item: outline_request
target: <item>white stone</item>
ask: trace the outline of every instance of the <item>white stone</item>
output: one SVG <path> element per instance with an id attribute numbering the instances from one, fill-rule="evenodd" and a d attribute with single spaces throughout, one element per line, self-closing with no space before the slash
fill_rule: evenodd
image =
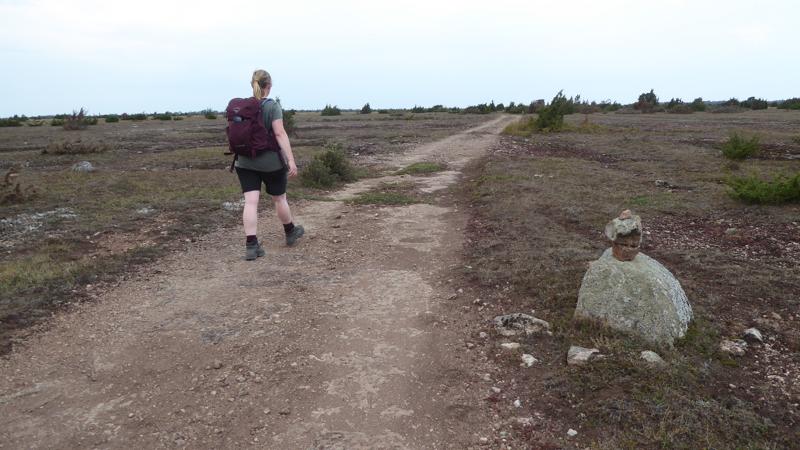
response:
<path id="1" fill-rule="evenodd" d="M 502 342 L 501 347 L 508 350 L 515 350 L 520 348 L 520 344 L 515 342 L 511 342 L 509 343 L 503 343 Z"/>
<path id="2" fill-rule="evenodd" d="M 521 356 L 522 362 L 522 366 L 526 367 L 530 367 L 535 363 L 539 361 L 533 356 L 529 354 L 524 354 Z"/>
<path id="3" fill-rule="evenodd" d="M 81 161 L 77 163 L 75 163 L 72 167 L 72 171 L 79 172 L 91 172 L 95 171 L 95 168 L 90 161 Z"/>
<path id="4" fill-rule="evenodd" d="M 749 342 L 753 343 L 754 342 L 763 343 L 763 335 L 758 329 L 754 328 L 750 328 L 745 330 L 743 334 L 744 339 Z"/>
<path id="5" fill-rule="evenodd" d="M 522 313 L 511 314 L 498 316 L 493 319 L 496 331 L 503 336 L 513 336 L 523 332 L 528 335 L 550 331 L 550 325 L 547 321 Z"/>
<path id="6" fill-rule="evenodd" d="M 569 437 L 573 437 L 577 436 L 578 432 L 575 430 L 570 428 L 567 432 L 567 434 Z"/>
<path id="7" fill-rule="evenodd" d="M 567 361 L 568 365 L 581 365 L 585 364 L 595 358 L 599 357 L 600 353 L 598 349 L 592 348 L 591 349 L 578 346 L 571 346 L 568 352 L 567 357 Z"/>
<path id="8" fill-rule="evenodd" d="M 599 259 L 591 263 L 582 281 L 575 313 L 575 319 L 597 320 L 615 329 L 636 334 L 650 343 L 672 345 L 675 339 L 684 336 L 692 316 L 692 310 L 685 293 L 677 279 L 661 264 L 641 252 L 631 261 L 620 261 L 613 257 L 611 249 L 607 249 Z"/>
<path id="9" fill-rule="evenodd" d="M 663 367 L 667 364 L 658 354 L 652 351 L 646 350 L 648 351 L 642 351 L 639 357 L 649 364 L 653 366 Z"/>

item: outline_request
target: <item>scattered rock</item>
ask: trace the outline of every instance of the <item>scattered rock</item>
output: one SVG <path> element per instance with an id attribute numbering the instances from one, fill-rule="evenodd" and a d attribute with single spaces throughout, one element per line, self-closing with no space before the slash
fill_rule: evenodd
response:
<path id="1" fill-rule="evenodd" d="M 600 353 L 598 349 L 592 348 L 591 349 L 578 346 L 571 346 L 568 351 L 567 358 L 567 365 L 583 365 L 600 356 Z"/>
<path id="2" fill-rule="evenodd" d="M 495 394 L 499 394 L 501 391 L 501 389 L 497 387 L 492 387 L 491 389 Z"/>
<path id="3" fill-rule="evenodd" d="M 678 187 L 664 180 L 657 179 L 656 181 L 655 179 L 655 186 L 660 187 L 668 189 L 675 189 Z"/>
<path id="4" fill-rule="evenodd" d="M 493 319 L 496 331 L 503 336 L 514 336 L 522 332 L 527 335 L 536 334 L 550 331 L 550 325 L 547 321 L 522 313 L 511 314 L 498 316 Z"/>
<path id="5" fill-rule="evenodd" d="M 569 437 L 573 437 L 577 436 L 578 432 L 575 430 L 570 428 L 567 432 L 567 434 Z"/>
<path id="6" fill-rule="evenodd" d="M 684 336 L 692 316 L 692 310 L 685 293 L 677 279 L 661 264 L 641 252 L 631 261 L 621 261 L 612 256 L 612 250 L 608 248 L 598 260 L 592 262 L 582 281 L 575 313 L 575 319 L 597 320 L 615 329 L 636 334 L 651 343 L 672 345 L 675 339 Z"/>
<path id="7" fill-rule="evenodd" d="M 520 348 L 520 344 L 515 342 L 511 342 L 509 343 L 503 343 L 502 342 L 501 347 L 507 350 L 515 350 Z"/>
<path id="8" fill-rule="evenodd" d="M 731 227 L 726 229 L 725 232 L 726 235 L 731 235 L 736 234 L 738 230 L 735 228 Z"/>
<path id="9" fill-rule="evenodd" d="M 146 206 L 136 210 L 137 215 L 138 214 L 143 215 L 147 215 L 152 213 L 155 212 L 155 209 L 149 206 Z"/>
<path id="10" fill-rule="evenodd" d="M 217 370 L 222 368 L 223 364 L 220 360 L 214 360 L 211 366 L 213 369 Z"/>
<path id="11" fill-rule="evenodd" d="M 742 340 L 723 340 L 720 344 L 719 348 L 721 352 L 734 356 L 738 357 L 742 356 L 746 353 L 747 343 Z"/>
<path id="12" fill-rule="evenodd" d="M 754 328 L 750 328 L 744 331 L 743 336 L 744 340 L 750 343 L 763 343 L 763 338 L 762 334 L 758 329 Z"/>
<path id="13" fill-rule="evenodd" d="M 771 312 L 770 315 L 770 317 L 774 320 L 778 321 L 782 321 L 782 317 L 777 313 L 775 312 Z"/>
<path id="14" fill-rule="evenodd" d="M 646 361 L 650 365 L 656 367 L 662 367 L 666 366 L 666 362 L 656 353 L 652 351 L 646 350 L 648 351 L 641 351 L 640 358 Z"/>
<path id="15" fill-rule="evenodd" d="M 72 166 L 72 171 L 77 172 L 92 172 L 96 170 L 94 166 L 88 161 L 80 161 Z"/>
<path id="16" fill-rule="evenodd" d="M 244 199 L 241 200 L 237 202 L 223 202 L 222 204 L 222 208 L 228 211 L 239 211 L 243 209 L 244 205 Z"/>
<path id="17" fill-rule="evenodd" d="M 479 336 L 481 339 L 485 339 L 488 338 L 488 334 L 485 332 L 481 332 L 480 331 Z"/>
<path id="18" fill-rule="evenodd" d="M 467 342 L 466 345 L 467 348 L 470 349 L 474 348 L 475 346 L 475 344 L 471 342 Z"/>
<path id="19" fill-rule="evenodd" d="M 529 354 L 523 354 L 521 358 L 522 359 L 522 363 L 521 365 L 525 367 L 530 367 L 535 363 L 539 361 L 533 356 Z"/>
<path id="20" fill-rule="evenodd" d="M 519 408 L 522 406 L 521 401 L 519 399 L 515 399 L 513 403 L 514 407 Z"/>

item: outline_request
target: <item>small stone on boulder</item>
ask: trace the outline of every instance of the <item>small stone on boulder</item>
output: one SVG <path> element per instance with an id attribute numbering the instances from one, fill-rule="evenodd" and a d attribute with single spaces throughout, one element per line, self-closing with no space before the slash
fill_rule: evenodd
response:
<path id="1" fill-rule="evenodd" d="M 550 324 L 546 321 L 526 314 L 518 313 L 498 316 L 493 319 L 496 331 L 503 336 L 513 336 L 523 332 L 527 335 L 549 332 L 550 328 Z"/>
<path id="2" fill-rule="evenodd" d="M 583 365 L 600 356 L 600 350 L 593 348 L 586 348 L 578 346 L 571 346 L 568 351 L 567 358 L 567 365 Z"/>
<path id="3" fill-rule="evenodd" d="M 641 242 L 642 234 L 641 218 L 637 215 L 633 215 L 630 210 L 623 210 L 618 217 L 614 219 L 606 225 L 605 232 L 606 236 L 612 241 L 612 252 L 615 258 L 621 261 L 632 261 L 638 253 Z"/>

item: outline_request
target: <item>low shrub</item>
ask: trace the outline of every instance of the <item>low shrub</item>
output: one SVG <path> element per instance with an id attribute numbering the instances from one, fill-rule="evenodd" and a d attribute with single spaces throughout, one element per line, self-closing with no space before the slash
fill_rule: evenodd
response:
<path id="1" fill-rule="evenodd" d="M 360 113 L 361 114 L 369 114 L 372 112 L 372 108 L 371 108 L 369 103 L 367 103 L 361 108 Z"/>
<path id="2" fill-rule="evenodd" d="M 153 119 L 156 120 L 169 121 L 173 120 L 173 116 L 172 115 L 167 113 L 162 113 L 164 114 L 154 114 Z"/>
<path id="3" fill-rule="evenodd" d="M 119 116 L 115 115 L 109 115 L 105 117 L 105 122 L 108 123 L 116 123 L 120 121 L 120 120 Z"/>
<path id="4" fill-rule="evenodd" d="M 739 105 L 744 108 L 748 108 L 752 110 L 759 110 L 768 108 L 768 101 L 761 99 L 757 99 L 754 97 L 750 97 Z"/>
<path id="5" fill-rule="evenodd" d="M 32 120 L 28 122 L 27 121 L 27 125 L 31 127 L 39 127 L 44 125 L 45 121 L 41 120 Z"/>
<path id="6" fill-rule="evenodd" d="M 658 98 L 655 93 L 653 89 L 648 93 L 642 93 L 638 98 L 637 102 L 633 105 L 634 109 L 640 111 L 644 113 L 650 113 L 655 112 L 658 105 Z"/>
<path id="7" fill-rule="evenodd" d="M 800 110 L 800 98 L 790 98 L 781 102 L 776 106 L 780 109 Z"/>
<path id="8" fill-rule="evenodd" d="M 16 116 L 0 119 L 0 127 L 18 127 L 23 126 L 23 121 L 20 117 Z"/>
<path id="9" fill-rule="evenodd" d="M 53 126 L 63 126 L 65 122 L 65 120 L 60 118 L 55 118 L 50 121 L 50 125 Z"/>
<path id="10" fill-rule="evenodd" d="M 83 107 L 78 111 L 73 111 L 71 115 L 67 115 L 62 126 L 64 130 L 72 131 L 85 129 L 89 125 L 91 121 L 90 119 L 86 117 L 86 112 Z M 95 125 L 96 123 L 96 119 L 94 119 Z"/>
<path id="11" fill-rule="evenodd" d="M 111 146 L 103 142 L 97 141 L 83 141 L 81 138 L 76 140 L 62 140 L 51 142 L 42 152 L 42 154 L 52 154 L 56 155 L 71 154 L 77 154 L 100 153 L 105 152 L 111 149 Z"/>
<path id="12" fill-rule="evenodd" d="M 140 121 L 147 120 L 148 116 L 144 113 L 142 113 L 130 114 L 124 113 L 120 116 L 121 120 L 125 120 Z"/>
<path id="13" fill-rule="evenodd" d="M 173 119 L 171 120 L 177 121 L 184 120 L 184 117 L 182 116 L 175 116 L 171 118 Z"/>
<path id="14" fill-rule="evenodd" d="M 559 91 L 557 95 L 552 100 L 549 105 L 545 107 L 539 112 L 535 124 L 536 131 L 560 131 L 563 127 L 564 119 L 564 115 L 570 113 L 572 106 L 567 98 L 563 95 L 563 91 Z"/>
<path id="15" fill-rule="evenodd" d="M 305 167 L 304 167 L 300 175 L 301 181 L 304 186 L 315 188 L 329 188 L 336 184 L 336 179 L 322 160 L 315 158 Z"/>
<path id="16" fill-rule="evenodd" d="M 707 107 L 706 103 L 703 101 L 702 97 L 698 97 L 691 102 L 689 106 L 695 111 L 699 112 L 701 111 L 705 111 Z"/>
<path id="17" fill-rule="evenodd" d="M 721 106 L 739 106 L 741 105 L 740 101 L 737 98 L 733 97 L 728 100 L 721 103 Z"/>
<path id="18" fill-rule="evenodd" d="M 325 107 L 321 112 L 322 117 L 323 116 L 336 116 L 341 115 L 341 110 L 337 107 L 339 106 L 332 106 L 328 104 Z"/>
<path id="19" fill-rule="evenodd" d="M 758 136 L 754 136 L 749 139 L 747 139 L 735 132 L 722 146 L 722 153 L 727 159 L 742 160 L 754 156 L 759 152 L 759 140 Z"/>
<path id="20" fill-rule="evenodd" d="M 691 106 L 686 104 L 679 98 L 672 98 L 665 108 L 668 113 L 679 114 L 692 114 L 695 110 Z"/>
<path id="21" fill-rule="evenodd" d="M 283 122 L 284 128 L 287 134 L 292 137 L 297 137 L 297 131 L 295 119 L 296 111 L 292 109 L 293 110 L 287 110 L 283 111 Z"/>
<path id="22" fill-rule="evenodd" d="M 355 170 L 346 156 L 340 145 L 334 144 L 329 144 L 324 152 L 315 155 L 310 164 L 304 168 L 301 174 L 301 181 L 306 186 L 316 188 L 329 188 L 338 183 L 355 181 L 357 179 Z"/>
<path id="23" fill-rule="evenodd" d="M 211 109 L 207 109 L 202 111 L 203 116 L 207 119 L 212 120 L 218 119 L 217 118 L 217 112 Z"/>
<path id="24" fill-rule="evenodd" d="M 619 110 L 624 106 L 617 102 L 616 101 L 612 102 L 610 100 L 606 100 L 604 101 L 599 103 L 598 105 L 602 111 L 607 112 L 614 112 Z"/>
<path id="25" fill-rule="evenodd" d="M 727 184 L 729 187 L 729 193 L 733 198 L 750 203 L 763 204 L 781 204 L 800 201 L 800 172 L 792 176 L 780 175 L 771 180 L 763 180 L 756 176 L 742 177 L 732 177 L 727 180 Z"/>
<path id="26" fill-rule="evenodd" d="M 798 136 L 793 136 L 791 139 L 792 142 L 796 144 L 800 145 L 800 135 L 796 135 Z"/>
<path id="27" fill-rule="evenodd" d="M 715 107 L 710 110 L 711 113 L 736 113 L 745 111 L 745 109 L 738 105 L 733 105 L 731 104 L 729 105 L 722 104 Z"/>

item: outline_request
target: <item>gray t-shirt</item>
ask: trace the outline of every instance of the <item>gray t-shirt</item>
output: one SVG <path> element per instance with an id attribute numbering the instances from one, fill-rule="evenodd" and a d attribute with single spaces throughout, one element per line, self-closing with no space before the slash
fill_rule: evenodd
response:
<path id="1" fill-rule="evenodd" d="M 254 158 L 239 155 L 237 160 L 235 166 L 241 168 L 265 172 L 272 172 L 284 169 L 279 152 L 267 151 Z M 282 119 L 282 110 L 279 103 L 271 99 L 267 99 L 263 104 L 263 119 L 267 128 L 270 129 L 273 121 Z"/>

